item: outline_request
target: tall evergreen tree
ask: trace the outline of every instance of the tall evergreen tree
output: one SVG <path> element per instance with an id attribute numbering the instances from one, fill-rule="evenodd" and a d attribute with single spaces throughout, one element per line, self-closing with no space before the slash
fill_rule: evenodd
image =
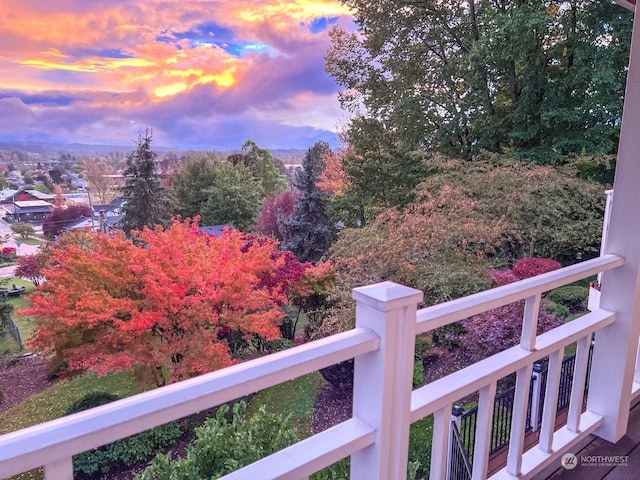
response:
<path id="1" fill-rule="evenodd" d="M 318 142 L 308 150 L 303 160 L 301 169 L 297 171 L 293 183 L 300 193 L 293 215 L 288 221 L 283 222 L 282 228 L 284 235 L 283 249 L 292 251 L 300 261 L 318 261 L 326 252 L 335 238 L 335 228 L 325 211 L 325 204 L 328 194 L 318 187 L 319 178 L 325 167 L 325 158 L 330 152 L 329 145 L 325 142 Z"/>
<path id="2" fill-rule="evenodd" d="M 141 230 L 146 226 L 153 228 L 157 225 L 168 227 L 173 213 L 173 201 L 167 190 L 162 184 L 161 178 L 157 170 L 156 153 L 151 149 L 152 133 L 147 129 L 144 134 L 140 134 L 137 143 L 137 148 L 127 156 L 125 173 L 126 181 L 122 191 L 124 201 L 122 226 L 124 231 L 128 234 L 133 230 Z"/>

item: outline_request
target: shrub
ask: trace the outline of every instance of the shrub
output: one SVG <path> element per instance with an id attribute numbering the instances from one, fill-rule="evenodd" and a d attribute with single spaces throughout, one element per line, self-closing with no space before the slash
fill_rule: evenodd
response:
<path id="1" fill-rule="evenodd" d="M 565 319 L 570 315 L 570 310 L 565 305 L 557 304 L 555 309 L 554 312 L 558 317 Z"/>
<path id="2" fill-rule="evenodd" d="M 178 422 L 172 422 L 93 450 L 82 453 L 73 457 L 74 471 L 83 473 L 87 475 L 92 475 L 99 472 L 103 474 L 107 473 L 116 465 L 121 462 L 127 466 L 131 466 L 139 462 L 147 460 L 161 448 L 173 444 L 183 434 Z M 86 395 L 68 408 L 65 414 L 68 415 L 106 404 L 119 399 L 117 395 L 106 392 L 94 392 Z"/>
<path id="3" fill-rule="evenodd" d="M 555 270 L 561 268 L 561 264 L 555 260 L 547 258 L 523 258 L 518 261 L 510 271 L 520 280 L 529 278 Z"/>
<path id="4" fill-rule="evenodd" d="M 353 358 L 334 365 L 321 369 L 320 372 L 323 377 L 336 388 L 344 388 L 351 389 L 353 385 L 354 365 Z"/>
<path id="5" fill-rule="evenodd" d="M 146 461 L 162 448 L 174 444 L 176 440 L 182 436 L 182 429 L 176 421 L 169 423 L 93 450 L 74 456 L 73 463 L 75 472 L 81 472 L 87 475 L 92 475 L 99 472 L 103 474 L 107 473 L 115 466 L 121 462 L 126 466 L 131 466 L 139 462 Z"/>
<path id="6" fill-rule="evenodd" d="M 119 396 L 106 392 L 93 392 L 86 395 L 74 403 L 66 410 L 65 415 L 69 415 L 86 410 L 109 403 L 119 399 Z"/>
<path id="7" fill-rule="evenodd" d="M 233 406 L 233 417 L 230 422 L 224 417 L 230 408 L 225 405 L 219 408 L 215 418 L 208 419 L 203 426 L 196 428 L 196 440 L 188 449 L 186 457 L 173 460 L 170 455 L 158 454 L 148 468 L 140 475 L 135 478 L 139 480 L 171 480 L 177 478 L 216 478 L 234 471 L 273 453 L 289 446 L 298 440 L 291 424 L 291 415 L 287 416 L 267 413 L 263 405 L 255 415 L 248 417 L 246 413 L 246 402 L 240 402 Z"/>
<path id="8" fill-rule="evenodd" d="M 571 314 L 579 313 L 584 311 L 587 309 L 587 305 L 589 292 L 586 287 L 576 286 L 565 286 L 553 290 L 547 294 L 546 299 L 557 304 L 562 305 L 568 309 Z"/>
<path id="9" fill-rule="evenodd" d="M 293 347 L 293 343 L 292 340 L 287 339 L 280 339 L 268 341 L 266 346 L 266 350 L 272 353 L 288 349 Z"/>
<path id="10" fill-rule="evenodd" d="M 413 377 L 413 388 L 417 388 L 422 386 L 424 382 L 424 367 L 422 359 L 414 360 Z"/>
<path id="11" fill-rule="evenodd" d="M 418 360 L 422 360 L 427 352 L 433 347 L 433 343 L 430 337 L 426 336 L 417 336 L 415 343 L 415 358 Z"/>

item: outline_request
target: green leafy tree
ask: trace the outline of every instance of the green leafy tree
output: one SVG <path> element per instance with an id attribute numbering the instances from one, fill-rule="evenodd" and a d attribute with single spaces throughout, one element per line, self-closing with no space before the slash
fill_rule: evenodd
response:
<path id="1" fill-rule="evenodd" d="M 136 150 L 130 153 L 127 158 L 125 172 L 126 182 L 122 190 L 122 195 L 125 202 L 122 207 L 123 213 L 122 226 L 124 231 L 128 234 L 133 230 L 141 230 L 146 226 L 153 228 L 157 225 L 167 227 L 170 223 L 174 208 L 173 201 L 167 190 L 163 185 L 157 169 L 156 153 L 151 149 L 152 133 L 148 130 L 139 136 Z"/>
<path id="2" fill-rule="evenodd" d="M 202 206 L 201 211 L 203 224 L 207 225 L 226 224 L 233 224 L 235 228 L 242 231 L 255 224 L 264 198 L 264 194 L 261 183 L 253 177 L 250 171 L 242 165 L 234 165 L 228 162 L 222 162 L 215 165 L 213 169 L 214 176 L 210 187 L 204 191 L 207 200 Z"/>
<path id="3" fill-rule="evenodd" d="M 296 172 L 294 184 L 300 193 L 294 212 L 290 219 L 283 222 L 282 229 L 284 240 L 282 248 L 291 251 L 302 261 L 318 261 L 328 250 L 335 238 L 335 228 L 332 221 L 325 212 L 325 203 L 329 195 L 318 187 L 319 178 L 325 167 L 324 159 L 330 152 L 329 145 L 325 142 L 318 142 L 307 151 L 302 163 L 302 168 Z"/>
<path id="4" fill-rule="evenodd" d="M 242 164 L 249 169 L 253 176 L 261 182 L 264 191 L 265 197 L 272 197 L 285 190 L 288 186 L 284 165 L 279 161 L 275 159 L 267 149 L 260 148 L 255 142 L 248 140 L 242 145 L 242 153 L 229 155 L 228 160 L 234 164 Z"/>
<path id="5" fill-rule="evenodd" d="M 178 212 L 184 217 L 189 217 L 193 218 L 197 215 L 202 215 L 202 209 L 208 199 L 207 189 L 211 188 L 214 185 L 216 176 L 216 164 L 218 160 L 213 156 L 208 154 L 203 156 L 187 159 L 179 172 L 174 179 L 172 185 L 173 192 L 178 204 Z"/>
<path id="6" fill-rule="evenodd" d="M 392 0 L 345 0 L 345 4 L 353 10 L 358 31 L 350 33 L 336 26 L 330 32 L 332 44 L 327 55 L 327 70 L 344 89 L 340 96 L 343 107 L 355 112 L 363 111 L 367 118 L 384 120 L 407 144 L 418 145 L 460 158 L 471 159 L 483 150 L 498 152 L 515 149 L 541 161 L 549 161 L 570 152 L 609 152 L 615 149 L 621 115 L 632 14 L 611 2 L 595 2 L 584 0 L 552 3 L 530 0 L 429 2 L 418 0 L 399 3 Z"/>
<path id="7" fill-rule="evenodd" d="M 33 226 L 27 223 L 23 222 L 17 222 L 11 225 L 11 231 L 18 235 L 22 238 L 25 239 L 35 235 L 35 230 Z"/>
<path id="8" fill-rule="evenodd" d="M 347 187 L 342 200 L 350 200 L 351 210 L 360 213 L 359 224 L 363 225 L 387 208 L 394 206 L 402 207 L 414 199 L 414 189 L 428 173 L 425 155 L 405 144 L 399 139 L 397 134 L 380 121 L 363 117 L 353 119 L 347 135 L 349 146 L 342 155 L 342 167 L 346 177 Z M 341 205 L 347 208 L 345 202 Z"/>

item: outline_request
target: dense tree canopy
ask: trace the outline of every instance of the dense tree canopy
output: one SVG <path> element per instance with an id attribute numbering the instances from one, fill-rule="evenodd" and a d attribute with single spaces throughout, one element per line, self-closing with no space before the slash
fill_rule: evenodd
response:
<path id="1" fill-rule="evenodd" d="M 287 188 L 288 184 L 285 174 L 285 168 L 283 164 L 272 156 L 269 150 L 261 148 L 253 141 L 249 140 L 242 145 L 242 153 L 233 154 L 228 157 L 229 161 L 236 165 L 241 164 L 247 167 L 254 177 L 261 182 L 264 193 L 267 197 L 274 196 Z"/>
<path id="2" fill-rule="evenodd" d="M 605 202 L 604 186 L 577 178 L 575 168 L 569 165 L 561 168 L 530 165 L 526 163 L 496 159 L 492 161 L 470 163 L 458 161 L 432 161 L 433 175 L 427 178 L 422 186 L 431 192 L 453 185 L 463 188 L 480 203 L 483 213 L 489 217 L 502 222 L 504 242 L 501 253 L 504 259 L 509 262 L 524 257 L 542 257 L 556 259 L 565 264 L 575 263 L 576 259 L 593 257 L 599 253 Z"/>
<path id="3" fill-rule="evenodd" d="M 213 185 L 216 176 L 215 165 L 218 159 L 210 155 L 202 155 L 197 157 L 185 160 L 180 170 L 173 180 L 172 187 L 175 197 L 178 203 L 178 212 L 184 217 L 188 217 L 193 218 L 197 215 L 201 215 L 203 206 L 208 200 L 207 190 Z"/>
<path id="4" fill-rule="evenodd" d="M 515 149 L 545 159 L 572 152 L 610 152 L 615 149 L 622 106 L 632 14 L 612 2 L 583 0 L 554 3 L 535 0 L 477 1 L 392 1 L 343 0 L 354 10 L 358 32 L 350 33 L 336 26 L 331 32 L 332 45 L 327 56 L 327 71 L 345 88 L 340 97 L 344 107 L 384 123 L 385 128 L 397 134 L 407 146 L 435 149 L 455 157 L 469 159 L 483 150 L 499 152 Z"/>
<path id="5" fill-rule="evenodd" d="M 54 207 L 52 211 L 44 217 L 42 228 L 44 235 L 50 238 L 52 238 L 60 234 L 66 226 L 81 218 L 91 218 L 93 214 L 91 208 L 87 205 L 71 205 L 67 207 Z"/>
<path id="6" fill-rule="evenodd" d="M 311 265 L 304 265 L 292 276 L 283 255 L 276 250 L 277 244 L 269 239 L 258 241 L 246 238 L 240 232 L 228 231 L 219 238 L 201 234 L 194 222 L 176 222 L 168 229 L 144 230 L 138 234 L 139 243 L 118 235 L 114 238 L 88 232 L 70 237 L 47 251 L 43 273 L 47 280 L 32 297 L 33 305 L 27 312 L 37 319 L 32 347 L 40 352 L 62 356 L 68 363 L 70 371 L 90 369 L 102 373 L 132 368 L 147 372 L 158 385 L 179 380 L 230 365 L 232 358 L 226 335 L 232 331 L 239 331 L 241 337 L 259 336 L 267 340 L 279 338 L 283 308 L 294 296 L 312 294 L 307 273 Z"/>
<path id="7" fill-rule="evenodd" d="M 235 165 L 229 162 L 219 162 L 213 165 L 213 175 L 210 186 L 202 192 L 206 197 L 206 201 L 201 208 L 202 222 L 207 225 L 231 224 L 239 230 L 245 230 L 254 224 L 264 200 L 264 192 L 261 182 L 252 176 L 248 168 L 241 164 Z"/>

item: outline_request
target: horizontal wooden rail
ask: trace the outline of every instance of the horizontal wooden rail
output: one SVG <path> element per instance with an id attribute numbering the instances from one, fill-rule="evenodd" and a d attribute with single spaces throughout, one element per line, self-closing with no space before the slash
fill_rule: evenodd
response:
<path id="1" fill-rule="evenodd" d="M 376 334 L 366 328 L 357 328 L 346 332 L 181 382 L 38 425 L 0 436 L 0 471 L 6 477 L 41 466 L 67 460 L 71 456 L 127 437 L 169 422 L 219 405 L 258 391 L 378 349 L 379 339 Z"/>
<path id="2" fill-rule="evenodd" d="M 531 297 L 585 278 L 623 265 L 624 259 L 616 255 L 605 255 L 594 259 L 589 260 L 527 279 L 440 304 L 432 306 L 419 310 L 417 314 L 417 321 L 416 334 L 424 333 L 435 329 L 508 304 Z"/>

